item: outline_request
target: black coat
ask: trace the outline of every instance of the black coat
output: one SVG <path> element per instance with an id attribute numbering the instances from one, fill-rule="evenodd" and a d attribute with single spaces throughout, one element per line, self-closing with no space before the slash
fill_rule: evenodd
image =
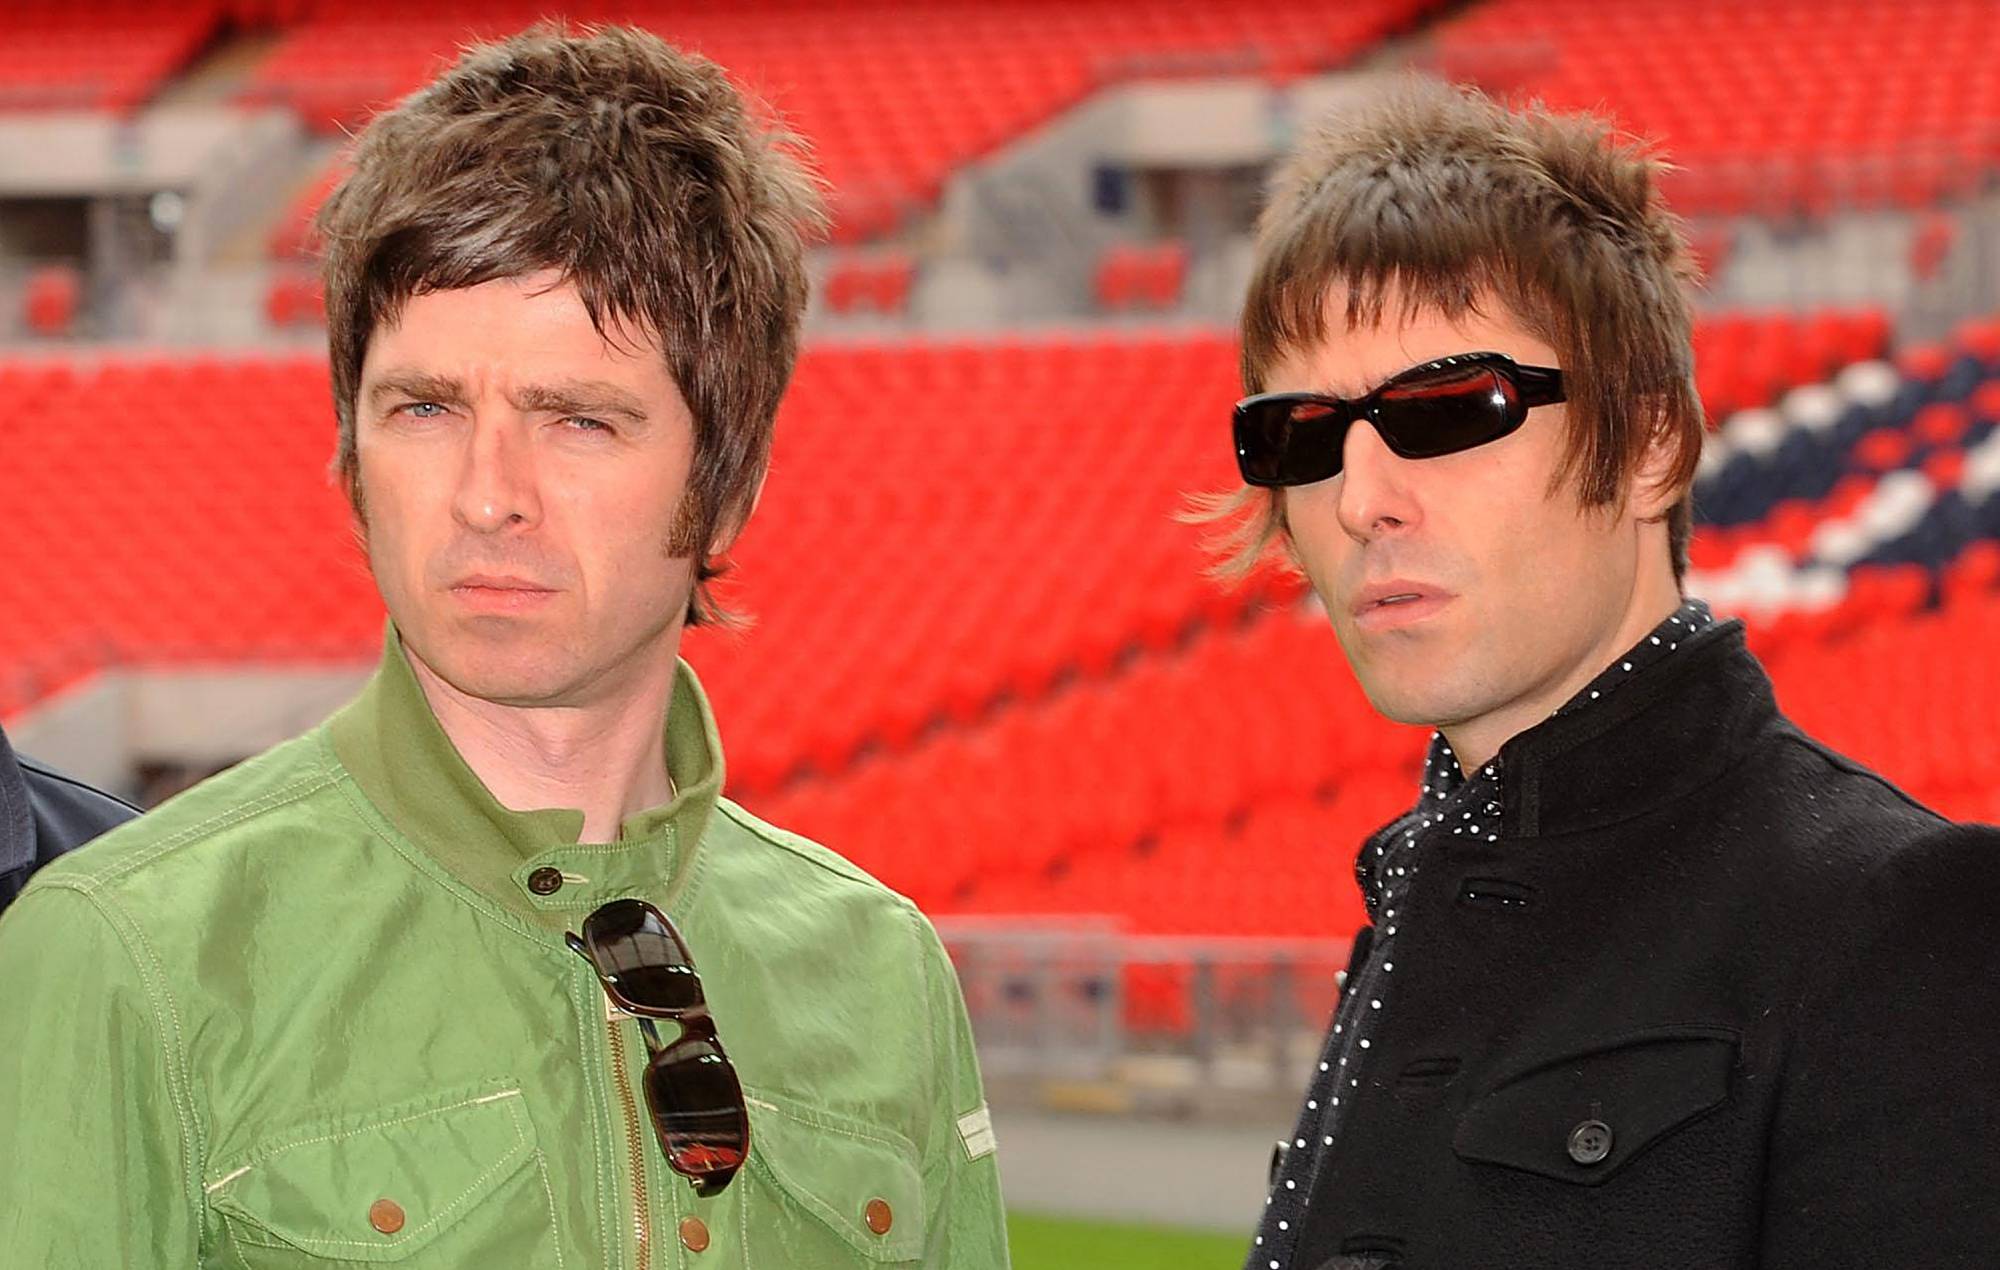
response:
<path id="1" fill-rule="evenodd" d="M 1553 718 L 1503 747 L 1501 839 L 1439 838 L 1403 896 L 1393 995 L 1342 1133 L 1319 1166 L 1289 1270 L 1369 1263 L 1368 1254 L 1405 1268 L 1768 1267 L 2000 1266 L 2000 829 L 1949 824 L 1873 774 L 1806 737 L 1777 712 L 1768 680 L 1734 628 L 1641 675 L 1593 710 Z"/>
<path id="2" fill-rule="evenodd" d="M 38 867 L 140 813 L 132 805 L 25 758 L 17 758 L 4 733 L 0 731 L 0 912 L 18 895 Z"/>

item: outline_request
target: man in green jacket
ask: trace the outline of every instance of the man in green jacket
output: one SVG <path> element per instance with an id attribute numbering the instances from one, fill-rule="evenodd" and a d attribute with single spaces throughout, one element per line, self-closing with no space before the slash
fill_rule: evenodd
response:
<path id="1" fill-rule="evenodd" d="M 538 31 L 470 51 L 443 77 L 373 123 L 321 218 L 340 471 L 391 619 L 379 671 L 327 725 L 236 768 L 44 870 L 0 923 L 0 1159 L 0 1267 L 300 1267 L 361 1262 L 430 1267 L 1004 1267 L 1007 1258 L 991 1134 L 962 1000 L 937 936 L 914 907 L 829 851 L 764 824 L 725 800 L 716 724 L 678 648 L 684 625 L 716 616 L 705 583 L 754 504 L 807 293 L 802 241 L 820 216 L 814 188 L 713 65 L 639 33 Z M 675 1019 L 628 1014 L 670 936 L 574 950 L 564 938 L 617 901 L 649 902 L 677 926 L 706 1007 Z M 672 1139 L 689 1116 L 725 1125 L 722 1147 Z"/>

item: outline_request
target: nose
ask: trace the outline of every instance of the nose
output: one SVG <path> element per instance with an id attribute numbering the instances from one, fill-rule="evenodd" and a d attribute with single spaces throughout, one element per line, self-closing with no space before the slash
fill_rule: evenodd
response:
<path id="1" fill-rule="evenodd" d="M 1410 460 L 1403 459 L 1389 450 L 1371 423 L 1358 419 L 1348 430 L 1344 442 L 1336 512 L 1342 528 L 1351 538 L 1365 543 L 1383 535 L 1412 527 L 1420 520 L 1421 513 L 1408 480 Z"/>
<path id="2" fill-rule="evenodd" d="M 456 520 L 475 532 L 494 533 L 516 527 L 531 527 L 540 522 L 542 511 L 533 453 L 526 437 L 519 429 L 502 422 L 479 421 L 470 429 L 454 492 L 453 513 Z"/>

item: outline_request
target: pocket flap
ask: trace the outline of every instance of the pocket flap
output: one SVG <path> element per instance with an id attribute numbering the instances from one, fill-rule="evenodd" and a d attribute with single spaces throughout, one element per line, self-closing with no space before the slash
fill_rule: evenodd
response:
<path id="1" fill-rule="evenodd" d="M 447 1102 L 403 1105 L 363 1117 L 347 1117 L 298 1130 L 259 1148 L 207 1186 L 212 1208 L 236 1220 L 238 1237 L 261 1242 L 275 1241 L 318 1256 L 362 1262 L 395 1262 L 423 1248 L 528 1162 L 534 1150 L 533 1129 L 518 1089 L 506 1089 Z"/>
<path id="2" fill-rule="evenodd" d="M 1738 1047 L 1736 1034 L 1725 1029 L 1683 1028 L 1643 1034 L 1543 1064 L 1505 1080 L 1478 1099 L 1460 1119 L 1452 1145 L 1460 1158 L 1508 1167 L 1575 1184 L 1596 1186 L 1613 1176 L 1660 1138 L 1727 1100 Z"/>
<path id="3" fill-rule="evenodd" d="M 780 1190 L 832 1228 L 857 1251 L 871 1260 L 895 1262 L 922 1258 L 927 1214 L 919 1154 L 913 1144 L 885 1130 L 814 1108 L 778 1104 L 761 1095 L 747 1099 L 752 1125 L 751 1167 L 764 1173 Z M 876 1224 L 887 1223 L 886 1231 L 871 1226 L 871 1213 Z"/>

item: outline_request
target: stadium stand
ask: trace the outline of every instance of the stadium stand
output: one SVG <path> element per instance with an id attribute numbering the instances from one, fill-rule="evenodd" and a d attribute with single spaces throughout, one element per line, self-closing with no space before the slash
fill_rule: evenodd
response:
<path id="1" fill-rule="evenodd" d="M 1902 5 L 1859 0 L 1701 0 L 1645 5 L 1583 0 L 1486 0 L 1444 20 L 1434 31 L 1437 67 L 1448 76 L 1540 98 L 1556 109 L 1609 110 L 1629 132 L 1660 142 L 1682 169 L 1672 180 L 1669 197 L 1686 213 L 1820 214 L 1835 206 L 1922 208 L 1975 190 L 2000 161 L 2000 31 L 1985 0 L 1914 0 Z"/>
<path id="2" fill-rule="evenodd" d="M 823 291 L 824 301 L 830 310 L 840 313 L 868 311 L 884 315 L 898 315 L 905 309 L 915 277 L 915 263 L 906 252 L 891 251 L 860 258 L 844 258 L 829 271 Z"/>
<path id="3" fill-rule="evenodd" d="M 1169 310 L 1179 302 L 1188 267 L 1188 252 L 1184 243 L 1170 241 L 1157 244 L 1114 244 L 1102 254 L 1094 281 L 1094 289 L 1099 305 L 1106 310 L 1140 309 Z"/>
<path id="4" fill-rule="evenodd" d="M 949 171 L 1015 138 L 1107 83 L 1132 77 L 1230 72 L 1284 76 L 1334 66 L 1438 7 L 1437 0 L 1355 0 L 1332 8 L 1311 0 L 1229 0 L 1214 4 L 1150 8 L 1096 0 L 1054 6 L 1030 0 L 957 0 L 915 7 L 875 0 L 823 5 L 771 3 L 719 7 L 668 3 L 472 4 L 459 0 L 412 9 L 389 0 L 325 3 L 287 35 L 244 93 L 247 101 L 286 104 L 326 131 L 356 124 L 371 109 L 411 91 L 448 53 L 470 38 L 513 31 L 555 11 L 577 21 L 636 21 L 713 57 L 767 97 L 806 136 L 834 192 L 837 242 L 881 234 L 936 198 Z M 279 232 L 277 246 L 295 245 L 316 201 L 309 191 Z"/>
<path id="5" fill-rule="evenodd" d="M 61 109 L 129 112 L 141 105 L 175 72 L 187 64 L 218 30 L 226 8 L 213 0 L 128 0 L 86 7 L 54 0 L 11 0 L 0 14 L 0 109 Z"/>
<path id="6" fill-rule="evenodd" d="M 1278 824 L 1300 860 L 1400 806 L 1424 737 L 1380 722 L 1357 694 L 1320 619 L 1293 616 L 1296 582 L 1269 574 L 1244 591 L 1222 591 L 1198 577 L 1200 532 L 1172 519 L 1185 493 L 1230 482 L 1216 411 L 1234 395 L 1232 344 L 1220 335 L 1134 333 L 1092 338 L 824 346 L 809 351 L 784 411 L 766 502 L 734 557 L 755 626 L 748 634 L 698 633 L 689 643 L 728 730 L 732 789 L 777 821 L 825 838 L 937 910 L 995 911 L 1029 902 L 1075 912 L 1103 900 L 1100 870 L 1152 877 L 1122 910 L 1141 929 L 1173 934 L 1196 919 L 1203 859 L 1273 850 Z M 48 544 L 10 584 L 48 603 L 0 618 L 0 709 L 14 708 L 102 664 L 362 659 L 377 640 L 381 615 L 322 467 L 331 431 L 323 364 L 309 355 L 285 358 L 45 360 L 0 368 L 0 428 L 20 446 L 0 481 L 25 535 Z M 1696 539 L 1696 586 L 1760 615 L 1759 647 L 1809 658 L 1841 632 L 1928 615 L 1950 560 L 1953 603 L 1983 594 L 1974 545 L 1996 538 L 2000 348 L 1985 323 L 1946 346 L 1859 365 L 1724 424 L 1698 494 L 1716 522 Z M 1777 369 L 1737 376 L 1726 357 L 1702 367 L 1705 394 L 1776 390 L 1781 377 L 1883 349 L 1879 314 L 1716 318 L 1703 346 L 1786 349 Z M 1313 893 L 1276 879 L 1244 909 L 1264 932 L 1301 930 L 1317 910 Z M 1949 470 L 1957 503 L 1894 493 Z M 136 531 L 147 544 L 144 569 L 115 566 Z M 1733 492 L 1744 486 L 1818 494 L 1776 503 Z M 1819 541 L 1848 521 L 1860 527 L 1841 555 Z M 1772 550 L 1789 550 L 1779 587 L 1762 591 Z M 1957 772 L 1935 784 L 1950 797 L 1972 779 Z M 1881 435 L 1917 438 L 1891 454 Z"/>

